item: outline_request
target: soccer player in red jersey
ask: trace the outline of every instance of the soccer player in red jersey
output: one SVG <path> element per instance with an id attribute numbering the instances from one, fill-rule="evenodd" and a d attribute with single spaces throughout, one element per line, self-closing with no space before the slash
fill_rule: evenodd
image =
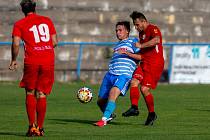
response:
<path id="1" fill-rule="evenodd" d="M 54 81 L 54 48 L 57 44 L 56 31 L 52 22 L 48 17 L 41 16 L 36 14 L 35 11 L 36 3 L 32 0 L 22 0 L 20 4 L 23 12 L 26 17 L 18 21 L 14 25 L 12 35 L 12 44 L 11 48 L 12 54 L 12 59 L 9 68 L 11 70 L 15 70 L 17 67 L 17 61 L 16 61 L 18 54 L 20 46 L 20 41 L 23 40 L 24 44 L 24 49 L 25 53 L 24 60 L 24 66 L 23 77 L 20 83 L 20 87 L 25 88 L 26 96 L 26 101 L 25 99 L 27 113 L 29 122 L 29 127 L 28 131 L 26 135 L 29 136 L 44 136 L 43 125 L 44 121 L 46 112 L 46 95 L 50 94 Z"/>
<path id="2" fill-rule="evenodd" d="M 148 110 L 148 116 L 146 122 L 145 120 L 145 125 L 153 125 L 153 123 L 157 118 L 157 116 L 154 110 L 154 100 L 153 96 L 150 91 L 151 89 L 155 89 L 163 71 L 164 67 L 163 49 L 162 42 L 162 36 L 159 28 L 155 25 L 149 23 L 144 15 L 145 14 L 143 14 L 139 12 L 135 11 L 129 16 L 132 18 L 134 26 L 138 30 L 139 34 L 139 42 L 136 43 L 136 47 L 140 48 L 142 50 L 140 51 L 141 57 L 141 62 L 140 64 L 134 73 L 133 76 L 131 83 L 130 93 L 130 97 L 131 103 L 132 105 L 130 109 L 122 114 L 123 116 L 127 117 L 132 116 L 136 116 L 139 114 L 138 107 L 138 103 L 140 96 L 138 86 L 141 85 L 140 90 L 144 97 Z"/>

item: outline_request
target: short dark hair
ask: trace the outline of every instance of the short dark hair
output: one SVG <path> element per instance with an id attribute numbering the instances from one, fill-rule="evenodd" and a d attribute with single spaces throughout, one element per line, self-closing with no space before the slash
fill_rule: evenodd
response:
<path id="1" fill-rule="evenodd" d="M 138 19 L 137 18 L 141 20 L 146 20 L 147 22 L 147 20 L 144 14 L 140 12 L 134 11 L 133 11 L 131 15 L 130 13 L 130 17 L 134 20 Z"/>
<path id="2" fill-rule="evenodd" d="M 22 11 L 25 15 L 30 12 L 35 12 L 36 2 L 32 0 L 22 0 L 20 4 L 22 9 Z"/>
<path id="3" fill-rule="evenodd" d="M 126 31 L 130 32 L 130 22 L 128 21 L 120 21 L 116 23 L 116 28 L 118 25 L 122 25 L 128 30 Z"/>

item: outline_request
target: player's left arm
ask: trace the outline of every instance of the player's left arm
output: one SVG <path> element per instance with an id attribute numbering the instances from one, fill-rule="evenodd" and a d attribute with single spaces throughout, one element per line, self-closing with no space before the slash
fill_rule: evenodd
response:
<path id="1" fill-rule="evenodd" d="M 160 36 L 156 36 L 147 42 L 140 44 L 142 43 L 138 42 L 134 45 L 138 48 L 144 48 L 153 47 L 158 44 L 160 43 Z"/>
<path id="2" fill-rule="evenodd" d="M 21 38 L 18 36 L 13 36 L 12 40 L 11 53 L 12 59 L 11 57 L 11 62 L 9 68 L 11 70 L 13 70 L 17 69 L 17 61 L 16 61 L 19 51 Z"/>

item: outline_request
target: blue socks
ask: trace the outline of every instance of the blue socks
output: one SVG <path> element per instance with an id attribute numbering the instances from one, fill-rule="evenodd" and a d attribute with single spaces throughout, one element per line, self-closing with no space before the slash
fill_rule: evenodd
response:
<path id="1" fill-rule="evenodd" d="M 116 103 L 113 101 L 108 101 L 108 102 L 103 115 L 103 118 L 107 118 L 106 119 L 110 118 L 111 115 L 114 111 L 116 107 Z"/>

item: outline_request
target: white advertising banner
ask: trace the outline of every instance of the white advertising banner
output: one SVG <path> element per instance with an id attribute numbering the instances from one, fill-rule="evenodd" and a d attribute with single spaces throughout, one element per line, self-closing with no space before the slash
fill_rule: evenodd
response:
<path id="1" fill-rule="evenodd" d="M 205 84 L 210 83 L 210 46 L 206 45 L 190 45 L 176 46 L 177 45 L 173 46 L 172 55 L 171 65 L 170 70 L 170 77 L 169 82 L 172 83 L 201 83 Z"/>

